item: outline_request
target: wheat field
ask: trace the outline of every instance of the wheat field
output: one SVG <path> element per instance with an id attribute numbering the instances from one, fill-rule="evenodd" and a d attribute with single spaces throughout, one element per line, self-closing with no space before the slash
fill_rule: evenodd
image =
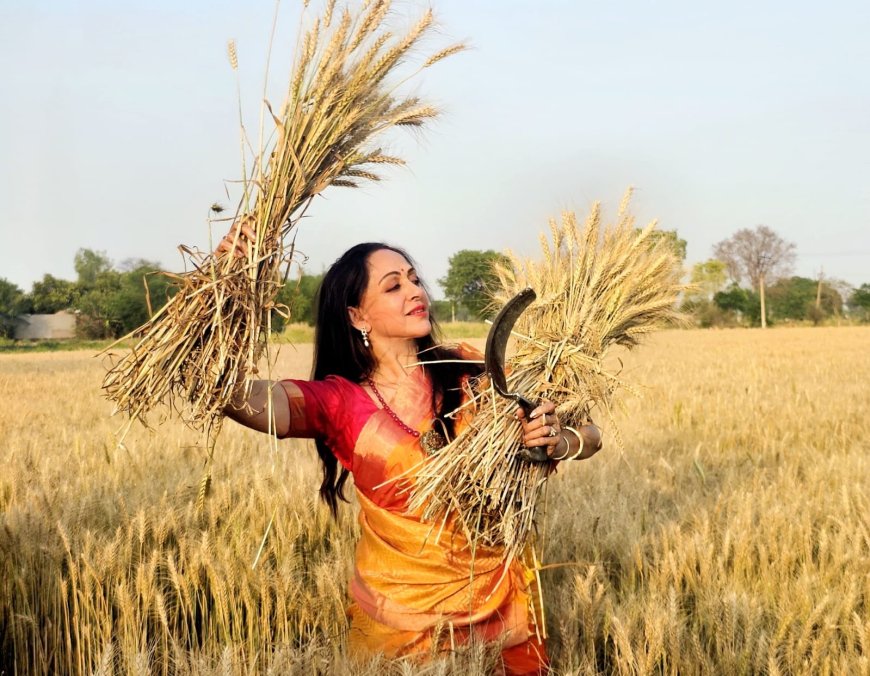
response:
<path id="1" fill-rule="evenodd" d="M 870 674 L 870 327 L 663 332 L 623 359 L 625 380 L 642 385 L 643 397 L 627 400 L 619 419 L 625 449 L 609 446 L 592 460 L 562 465 L 546 491 L 546 515 L 539 532 L 548 638 L 555 674 Z M 344 604 L 356 526 L 351 506 L 334 522 L 316 499 L 320 476 L 310 442 L 290 440 L 271 448 L 266 438 L 227 423 L 217 445 L 210 493 L 199 510 L 196 501 L 206 452 L 198 437 L 173 420 L 133 430 L 119 449 L 113 432 L 123 421 L 108 417 L 111 406 L 99 396 L 103 365 L 89 353 L 0 355 L 0 674 L 85 674 L 488 673 L 490 655 L 479 646 L 427 663 L 352 662 L 344 655 Z M 309 370 L 311 345 L 283 346 L 277 372 L 303 378 Z"/>

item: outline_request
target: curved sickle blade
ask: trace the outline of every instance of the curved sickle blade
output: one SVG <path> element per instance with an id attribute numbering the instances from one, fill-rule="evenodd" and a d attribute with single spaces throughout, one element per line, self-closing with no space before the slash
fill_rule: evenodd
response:
<path id="1" fill-rule="evenodd" d="M 495 318 L 488 334 L 485 349 L 485 366 L 494 387 L 501 396 L 514 400 L 523 410 L 526 416 L 537 406 L 519 393 L 508 391 L 504 368 L 506 348 L 514 325 L 521 314 L 536 298 L 536 292 L 530 287 L 525 289 L 508 301 Z M 545 449 L 538 447 L 533 448 L 521 448 L 518 453 L 520 458 L 529 462 L 543 463 L 549 460 Z"/>
<path id="2" fill-rule="evenodd" d="M 493 322 L 487 337 L 485 352 L 485 366 L 495 389 L 501 396 L 516 400 L 528 415 L 535 406 L 519 393 L 508 391 L 504 368 L 506 348 L 514 325 L 521 314 L 536 298 L 536 292 L 531 288 L 526 288 L 507 302 L 497 315 Z"/>

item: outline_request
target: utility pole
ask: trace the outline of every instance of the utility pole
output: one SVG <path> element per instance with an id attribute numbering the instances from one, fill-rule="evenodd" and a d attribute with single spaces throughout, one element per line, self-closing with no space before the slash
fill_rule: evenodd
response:
<path id="1" fill-rule="evenodd" d="M 759 278 L 759 287 L 761 318 L 761 328 L 764 329 L 767 327 L 766 312 L 765 284 L 765 278 L 768 267 L 771 262 L 771 256 L 767 253 L 762 253 L 759 258 L 760 265 Z"/>

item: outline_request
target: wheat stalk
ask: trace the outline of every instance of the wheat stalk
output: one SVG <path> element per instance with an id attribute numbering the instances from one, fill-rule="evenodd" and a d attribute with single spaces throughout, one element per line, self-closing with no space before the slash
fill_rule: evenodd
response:
<path id="1" fill-rule="evenodd" d="M 634 347 L 640 337 L 666 322 L 680 319 L 675 306 L 682 289 L 680 264 L 667 241 L 652 238 L 654 224 L 637 231 L 627 209 L 628 192 L 615 226 L 603 227 L 599 206 L 595 206 L 581 229 L 573 213 L 564 213 L 560 224 L 551 222 L 551 240 L 541 237 L 542 258 L 524 261 L 511 253 L 508 264 L 496 265 L 499 287 L 494 293 L 494 303 L 500 305 L 529 285 L 537 292 L 537 300 L 526 310 L 515 327 L 517 338 L 516 352 L 509 361 L 508 386 L 534 400 L 549 399 L 558 403 L 557 413 L 565 425 L 577 426 L 587 423 L 594 408 L 604 412 L 612 422 L 615 391 L 631 386 L 605 366 L 605 357 L 614 346 Z M 516 404 L 497 395 L 492 387 L 479 387 L 476 397 L 477 412 L 472 425 L 421 467 L 410 501 L 411 509 L 420 511 L 425 519 L 442 520 L 454 512 L 471 542 L 504 546 L 508 558 L 518 556 L 534 527 L 538 496 L 552 468 L 550 464 L 530 464 L 515 457 L 521 442 L 520 430 L 513 416 Z"/>
<path id="2" fill-rule="evenodd" d="M 355 9 L 327 4 L 322 17 L 315 19 L 300 42 L 280 116 L 265 104 L 275 125 L 272 141 L 259 151 L 234 219 L 251 225 L 257 236 L 244 257 L 212 255 L 181 246 L 194 269 L 177 277 L 178 293 L 144 325 L 126 337 L 138 339 L 132 350 L 114 363 L 102 383 L 105 394 L 130 420 L 143 419 L 159 403 L 179 412 L 188 423 L 207 432 L 218 432 L 222 414 L 241 381 L 249 384 L 257 374 L 257 365 L 268 345 L 270 313 L 276 309 L 275 298 L 283 282 L 282 270 L 292 260 L 293 246 L 288 237 L 314 196 L 331 186 L 357 187 L 359 181 L 378 180 L 377 165 L 403 163 L 374 146 L 375 139 L 395 126 L 421 126 L 439 112 L 415 98 L 399 96 L 395 91 L 397 70 L 434 27 L 431 9 L 405 33 L 394 37 L 385 24 L 391 3 L 380 1 Z M 433 54 L 411 76 L 461 48 L 461 44 Z M 234 71 L 238 65 L 235 42 L 228 43 L 228 55 Z"/>

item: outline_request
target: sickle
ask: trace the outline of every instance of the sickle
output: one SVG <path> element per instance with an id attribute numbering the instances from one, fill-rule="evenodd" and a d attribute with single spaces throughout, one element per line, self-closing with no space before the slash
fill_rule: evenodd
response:
<path id="1" fill-rule="evenodd" d="M 485 366 L 495 390 L 503 397 L 514 400 L 523 411 L 527 419 L 536 405 L 518 392 L 508 391 L 504 368 L 506 347 L 514 325 L 521 314 L 536 298 L 536 292 L 531 288 L 526 288 L 508 301 L 495 318 L 487 337 L 485 352 Z M 549 458 L 544 447 L 522 448 L 518 453 L 521 459 L 531 462 L 547 462 Z"/>

